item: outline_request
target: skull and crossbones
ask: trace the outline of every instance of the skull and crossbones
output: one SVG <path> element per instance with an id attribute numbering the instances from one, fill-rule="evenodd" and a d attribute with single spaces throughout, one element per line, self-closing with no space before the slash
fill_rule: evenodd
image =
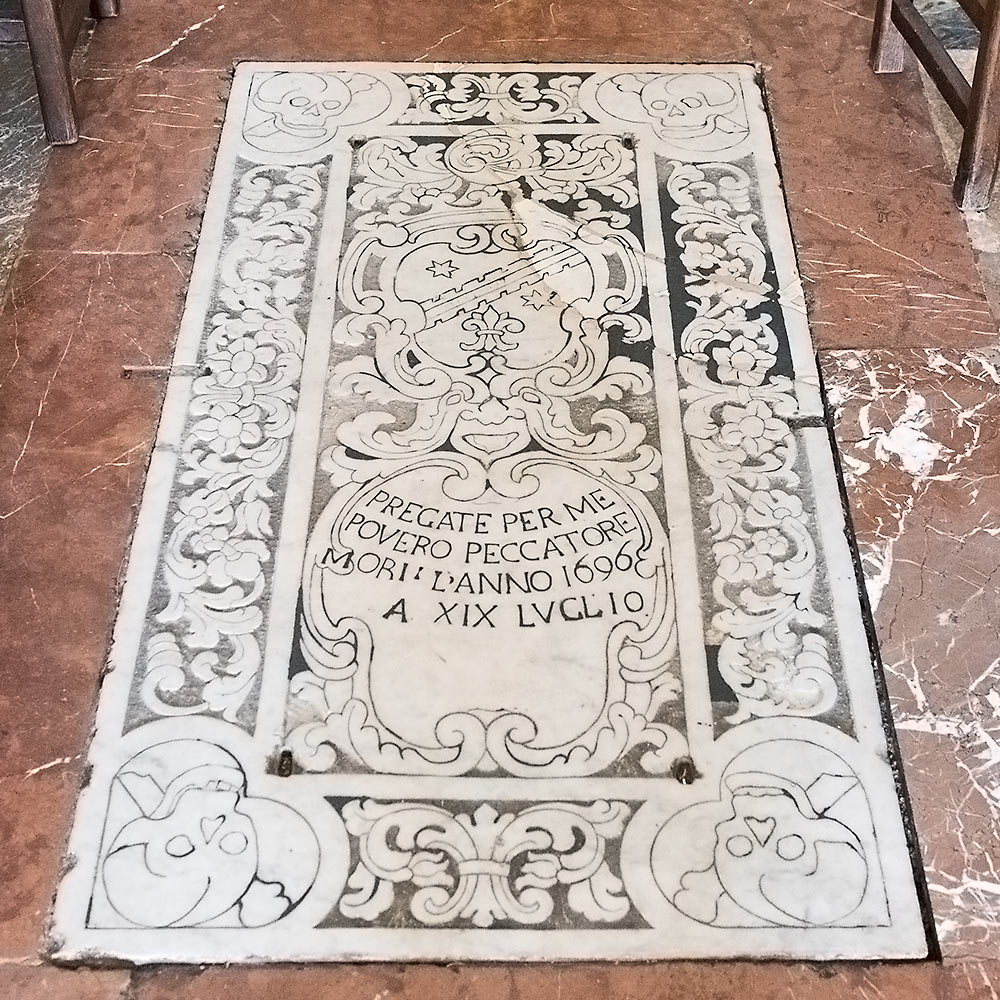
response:
<path id="1" fill-rule="evenodd" d="M 725 783 L 731 795 L 731 815 L 716 827 L 715 869 L 721 886 L 737 906 L 760 919 L 782 925 L 823 926 L 848 916 L 863 900 L 868 881 L 868 867 L 863 846 L 857 835 L 840 821 L 828 815 L 821 792 L 771 774 L 746 772 L 728 776 Z M 856 786 L 858 780 L 826 775 L 826 786 L 838 786 L 833 795 Z"/>
<path id="2" fill-rule="evenodd" d="M 335 136 L 340 127 L 359 123 L 382 113 L 389 104 L 390 96 L 385 86 L 374 78 L 361 74 L 314 73 L 295 71 L 275 73 L 264 78 L 251 94 L 251 115 L 259 120 L 244 127 L 244 136 L 253 146 L 266 151 L 304 151 L 317 148 Z"/>
<path id="3" fill-rule="evenodd" d="M 649 123 L 657 137 L 672 146 L 695 152 L 709 153 L 731 148 L 748 134 L 742 98 L 737 84 L 723 75 L 704 73 L 681 73 L 677 74 L 622 74 L 604 82 L 598 89 L 598 100 L 605 110 L 624 120 Z"/>
<path id="4" fill-rule="evenodd" d="M 120 922 L 121 918 L 138 927 L 263 926 L 280 918 L 300 900 L 312 882 L 319 850 L 304 818 L 282 802 L 249 794 L 245 773 L 235 758 L 221 747 L 198 740 L 181 740 L 149 747 L 126 764 L 115 779 L 110 817 L 119 817 L 116 831 L 112 823 L 101 867 L 102 892 L 111 911 L 101 919 Z M 295 850 L 278 840 L 291 836 Z"/>
<path id="5" fill-rule="evenodd" d="M 683 74 L 672 77 L 659 76 L 643 86 L 639 99 L 653 121 L 654 128 L 661 136 L 668 135 L 684 138 L 694 138 L 706 136 L 719 129 L 730 130 L 736 125 L 729 118 L 739 107 L 739 97 L 731 84 L 724 79 L 706 74 Z"/>

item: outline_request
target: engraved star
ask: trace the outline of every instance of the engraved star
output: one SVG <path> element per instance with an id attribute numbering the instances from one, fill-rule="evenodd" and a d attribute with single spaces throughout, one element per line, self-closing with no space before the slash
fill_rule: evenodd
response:
<path id="1" fill-rule="evenodd" d="M 534 287 L 529 294 L 520 296 L 526 305 L 530 306 L 539 312 L 545 305 L 550 304 L 555 293 L 551 291 L 547 294 L 543 293 L 539 288 Z"/>
<path id="2" fill-rule="evenodd" d="M 432 276 L 439 277 L 451 278 L 458 269 L 450 259 L 440 262 L 432 260 L 430 265 L 426 269 Z"/>

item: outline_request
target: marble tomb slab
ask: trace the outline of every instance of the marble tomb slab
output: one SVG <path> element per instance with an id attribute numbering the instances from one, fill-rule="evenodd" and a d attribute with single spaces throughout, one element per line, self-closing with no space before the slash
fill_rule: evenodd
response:
<path id="1" fill-rule="evenodd" d="M 241 64 L 235 78 L 156 447 L 145 488 L 82 794 L 53 920 L 53 954 L 64 961 L 523 960 L 748 957 L 901 958 L 927 955 L 923 916 L 855 573 L 768 121 L 754 66 L 437 66 L 362 64 Z"/>

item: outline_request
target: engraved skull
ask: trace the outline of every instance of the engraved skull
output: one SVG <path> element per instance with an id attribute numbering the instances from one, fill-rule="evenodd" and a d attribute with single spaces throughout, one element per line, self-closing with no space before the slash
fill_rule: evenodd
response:
<path id="1" fill-rule="evenodd" d="M 783 925 L 791 923 L 819 927 L 845 918 L 861 904 L 867 887 L 868 866 L 860 839 L 844 824 L 817 811 L 806 790 L 794 782 L 771 775 L 749 772 L 732 776 L 727 783 L 732 791 L 732 816 L 716 826 L 715 866 L 721 886 L 740 907 L 760 918 Z"/>
<path id="2" fill-rule="evenodd" d="M 654 128 L 674 134 L 679 132 L 688 137 L 706 135 L 716 130 L 718 119 L 731 114 L 739 108 L 739 97 L 730 82 L 711 75 L 697 73 L 672 76 L 658 76 L 644 85 L 639 95 L 643 107 L 654 120 Z"/>
<path id="3" fill-rule="evenodd" d="M 321 139 L 331 134 L 337 125 L 336 119 L 343 115 L 352 101 L 352 91 L 343 80 L 335 76 L 297 72 L 279 73 L 262 82 L 254 97 L 254 104 L 262 111 L 274 116 L 274 127 L 284 133 L 304 139 Z"/>
<path id="4" fill-rule="evenodd" d="M 254 880 L 258 862 L 257 835 L 252 819 L 239 808 L 243 799 L 243 775 L 237 768 L 204 764 L 179 775 L 166 789 L 158 806 L 150 813 L 127 824 L 115 839 L 104 864 L 104 881 L 109 900 L 117 911 L 135 924 L 151 927 L 192 926 L 223 915 L 243 897 Z"/>

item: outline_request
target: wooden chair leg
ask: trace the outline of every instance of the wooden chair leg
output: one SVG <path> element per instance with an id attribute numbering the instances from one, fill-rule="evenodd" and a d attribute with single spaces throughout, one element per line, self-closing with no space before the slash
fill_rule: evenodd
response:
<path id="1" fill-rule="evenodd" d="M 894 73 L 902 71 L 904 64 L 905 40 L 892 21 L 893 0 L 878 0 L 870 54 L 870 65 L 875 73 Z"/>
<path id="2" fill-rule="evenodd" d="M 56 0 L 21 0 L 26 34 L 28 39 L 46 133 L 52 144 L 70 144 L 78 140 L 72 77 L 69 61 L 60 26 Z"/>
<path id="3" fill-rule="evenodd" d="M 995 5 L 988 28 L 980 43 L 966 125 L 954 186 L 954 197 L 959 207 L 966 211 L 982 211 L 989 205 L 1000 155 L 1000 19 Z"/>
<path id="4" fill-rule="evenodd" d="M 92 5 L 92 10 L 95 17 L 102 18 L 117 17 L 120 12 L 120 4 L 119 0 L 93 0 Z"/>

